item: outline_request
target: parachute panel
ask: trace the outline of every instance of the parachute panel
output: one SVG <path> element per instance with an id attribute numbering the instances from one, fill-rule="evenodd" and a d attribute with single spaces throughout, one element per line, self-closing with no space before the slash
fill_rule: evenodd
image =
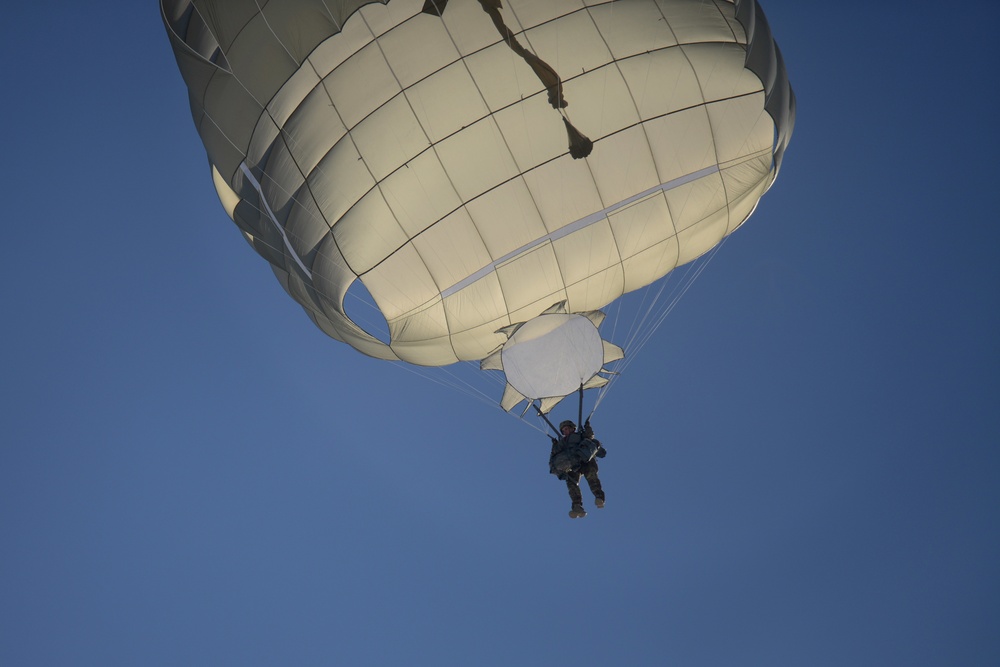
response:
<path id="1" fill-rule="evenodd" d="M 677 236 L 673 235 L 665 240 L 649 247 L 623 260 L 623 266 L 625 279 L 624 290 L 629 291 L 638 289 L 662 277 L 678 266 L 680 258 L 680 244 Z"/>
<path id="2" fill-rule="evenodd" d="M 567 285 L 578 283 L 613 266 L 619 266 L 621 260 L 616 247 L 610 223 L 605 216 L 569 235 L 553 240 L 552 246 L 560 271 L 563 283 Z M 573 310 L 588 310 L 581 307 Z"/>
<path id="3" fill-rule="evenodd" d="M 600 3 L 589 8 L 588 12 L 597 26 L 613 57 L 619 61 L 619 67 L 630 63 L 625 59 L 638 54 L 652 52 L 678 45 L 674 31 L 663 29 L 663 13 L 658 3 L 646 2 Z"/>
<path id="4" fill-rule="evenodd" d="M 351 132 L 351 139 L 361 159 L 376 182 L 380 182 L 427 148 L 429 142 L 425 133 L 426 123 L 419 120 L 407 96 L 397 95 L 386 102 L 355 126 Z"/>
<path id="5" fill-rule="evenodd" d="M 609 213 L 608 218 L 614 238 L 614 244 L 623 261 L 652 246 L 672 237 L 675 233 L 666 199 L 663 191 L 657 188 L 654 192 L 613 212 Z"/>
<path id="6" fill-rule="evenodd" d="M 445 288 L 456 284 L 485 266 L 491 264 L 492 258 L 473 219 L 465 209 L 458 209 L 413 239 L 413 245 L 425 261 L 440 294 Z"/>
<path id="7" fill-rule="evenodd" d="M 499 260 L 545 236 L 547 232 L 534 200 L 523 178 L 516 178 L 465 204 L 465 208 L 475 221 L 483 241 L 494 261 Z"/>
<path id="8" fill-rule="evenodd" d="M 374 188 L 369 191 L 341 217 L 333 229 L 333 236 L 351 268 L 359 275 L 366 274 L 408 241 L 408 236 L 398 223 L 385 199 L 381 190 Z"/>
<path id="9" fill-rule="evenodd" d="M 411 238 L 451 212 L 462 206 L 462 201 L 456 193 L 448 175 L 434 151 L 427 150 L 412 160 L 405 167 L 394 172 L 379 184 L 379 188 L 383 193 L 396 219 L 407 234 Z"/>
<path id="10" fill-rule="evenodd" d="M 530 318 L 523 315 L 519 312 L 531 304 L 532 310 L 539 308 L 532 316 L 536 315 L 554 302 L 565 299 L 563 292 L 565 285 L 561 275 L 557 258 L 550 242 L 545 242 L 496 267 L 496 270 L 512 321 L 523 321 Z M 538 304 L 539 299 L 544 300 L 545 304 Z"/>
<path id="11" fill-rule="evenodd" d="M 435 283 L 426 263 L 411 242 L 401 247 L 379 264 L 364 274 L 363 281 L 382 312 L 390 323 L 417 312 L 433 301 L 440 300 L 440 290 Z M 398 278 L 402 275 L 407 276 L 404 282 Z"/>
<path id="12" fill-rule="evenodd" d="M 623 157 L 620 161 L 594 161 L 591 170 L 601 201 L 605 204 L 601 208 L 619 204 L 638 192 L 644 192 L 663 183 L 656 172 L 655 163 L 648 141 L 642 127 L 633 127 L 611 135 L 602 143 L 601 147 Z"/>
<path id="13" fill-rule="evenodd" d="M 591 275 L 577 282 L 567 285 L 566 289 L 567 301 L 573 311 L 577 312 L 601 307 L 618 296 L 622 291 L 625 280 L 623 267 L 619 262 L 602 271 Z"/>

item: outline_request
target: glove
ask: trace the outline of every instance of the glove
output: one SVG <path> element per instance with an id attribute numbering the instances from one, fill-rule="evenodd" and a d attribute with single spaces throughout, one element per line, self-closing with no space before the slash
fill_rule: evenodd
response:
<path id="1" fill-rule="evenodd" d="M 602 459 L 606 456 L 607 452 L 605 448 L 603 446 L 599 446 L 599 447 L 594 455 L 598 458 L 602 458 Z"/>

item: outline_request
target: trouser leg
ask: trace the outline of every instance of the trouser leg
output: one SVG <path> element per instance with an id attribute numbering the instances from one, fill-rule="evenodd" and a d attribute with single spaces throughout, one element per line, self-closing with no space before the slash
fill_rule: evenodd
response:
<path id="1" fill-rule="evenodd" d="M 573 505 L 582 505 L 582 494 L 579 485 L 580 473 L 575 471 L 568 474 L 565 480 L 571 501 Z"/>
<path id="2" fill-rule="evenodd" d="M 583 475 L 587 481 L 589 487 L 595 498 L 603 500 L 605 496 L 598 475 L 598 467 L 596 462 L 591 461 L 582 471 Z"/>

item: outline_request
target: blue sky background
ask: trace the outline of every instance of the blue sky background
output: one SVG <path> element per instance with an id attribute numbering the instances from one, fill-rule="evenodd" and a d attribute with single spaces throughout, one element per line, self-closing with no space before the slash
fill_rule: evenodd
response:
<path id="1" fill-rule="evenodd" d="M 798 98 L 798 120 L 781 176 L 749 223 L 730 238 L 601 406 L 593 422 L 610 453 L 601 465 L 609 506 L 570 522 L 565 487 L 547 472 L 548 440 L 495 408 L 326 339 L 287 296 L 225 215 L 216 198 L 155 2 L 112 0 L 101 3 L 16 3 L 6 8 L 2 31 L 4 259 L 0 488 L 0 665 L 54 665 L 533 665 L 992 666 L 1000 664 L 1000 304 L 997 97 L 995 7 L 984 0 L 959 3 L 765 1 Z"/>

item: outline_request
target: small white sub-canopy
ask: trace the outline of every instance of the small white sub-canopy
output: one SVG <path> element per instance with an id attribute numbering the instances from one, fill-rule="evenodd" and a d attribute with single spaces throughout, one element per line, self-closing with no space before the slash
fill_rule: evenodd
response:
<path id="1" fill-rule="evenodd" d="M 502 366 L 508 382 L 513 388 L 529 399 L 537 399 L 566 396 L 576 391 L 601 371 L 604 360 L 604 346 L 598 329 L 590 319 L 578 314 L 544 314 L 530 320 L 518 328 L 503 346 L 501 353 Z"/>

